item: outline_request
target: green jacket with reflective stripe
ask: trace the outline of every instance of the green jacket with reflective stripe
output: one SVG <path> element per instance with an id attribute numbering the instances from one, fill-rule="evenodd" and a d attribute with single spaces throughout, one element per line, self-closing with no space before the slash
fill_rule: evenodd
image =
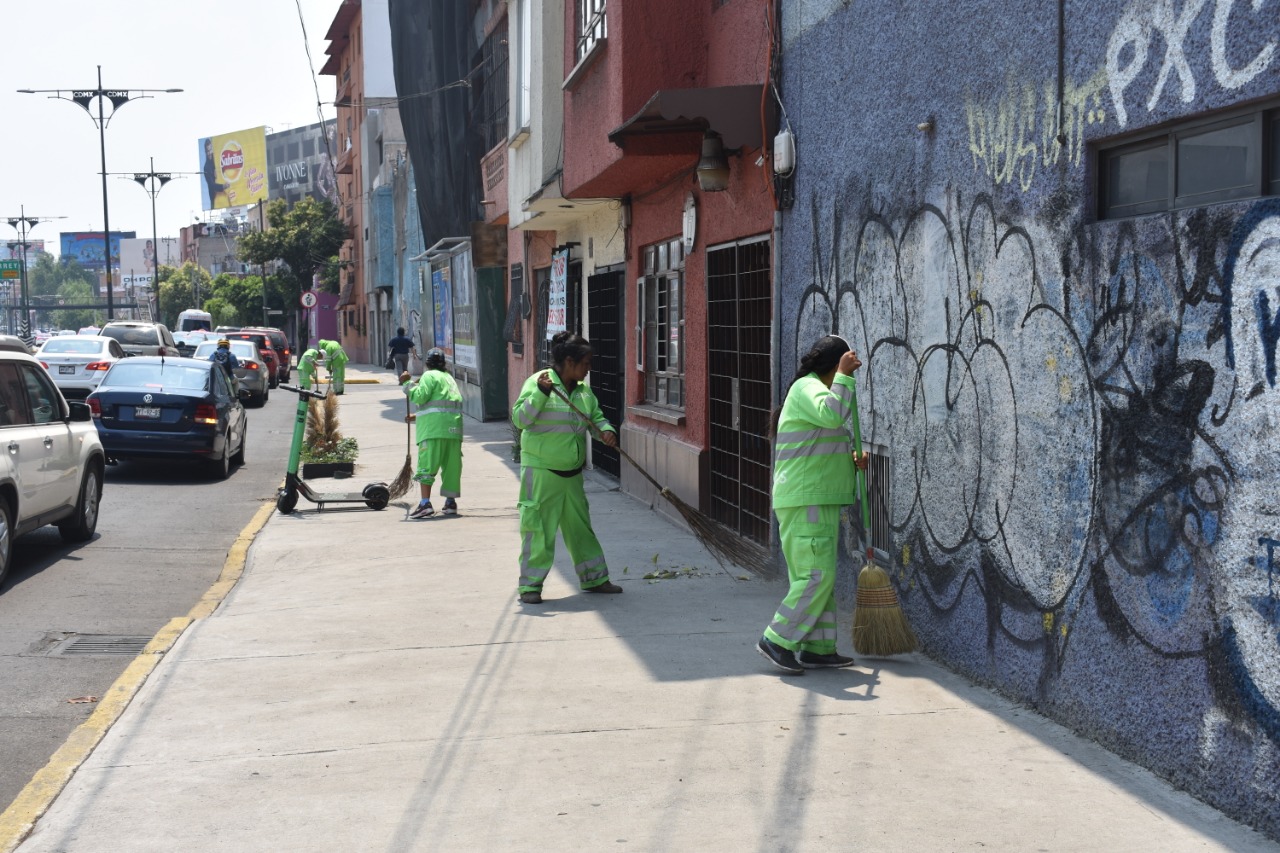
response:
<path id="1" fill-rule="evenodd" d="M 429 439 L 451 439 L 461 441 L 463 437 L 462 420 L 462 396 L 453 377 L 446 372 L 432 369 L 424 371 L 418 383 L 406 382 L 402 386 L 409 400 L 416 405 L 416 438 L 417 444 Z"/>
<path id="2" fill-rule="evenodd" d="M 537 388 L 537 379 L 541 370 L 526 380 L 512 410 L 512 422 L 520 432 L 521 466 L 562 471 L 576 470 L 585 463 L 588 426 L 554 392 L 548 396 Z M 617 432 L 601 413 L 597 399 L 587 384 L 579 382 L 568 396 L 578 410 L 587 415 L 600 430 Z M 552 383 L 563 393 L 565 389 L 558 374 L 551 370 Z"/>
<path id="3" fill-rule="evenodd" d="M 855 468 L 851 454 L 851 443 L 845 425 L 853 415 L 853 378 L 837 373 L 829 390 L 815 373 L 797 380 L 790 388 L 781 412 L 775 444 L 772 500 L 774 507 L 791 507 L 815 505 L 849 505 L 855 502 Z"/>

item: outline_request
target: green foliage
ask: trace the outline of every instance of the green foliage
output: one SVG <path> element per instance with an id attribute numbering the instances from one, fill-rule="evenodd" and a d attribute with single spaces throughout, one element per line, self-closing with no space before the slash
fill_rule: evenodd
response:
<path id="1" fill-rule="evenodd" d="M 212 278 L 207 272 L 188 260 L 181 268 L 162 267 L 157 277 L 159 281 L 158 300 L 158 320 L 171 328 L 175 327 L 179 314 L 184 310 L 201 305 L 204 297 L 211 295 Z"/>
<path id="2" fill-rule="evenodd" d="M 87 309 L 77 309 L 73 310 L 56 310 L 51 312 L 53 328 L 75 330 L 92 325 L 99 324 L 97 315 L 102 314 L 105 322 L 105 313 Z M 59 288 L 58 297 L 61 302 L 72 304 L 82 304 L 92 302 L 96 299 L 91 284 L 81 280 L 68 280 Z"/>
<path id="3" fill-rule="evenodd" d="M 339 425 L 337 396 L 330 394 L 321 401 L 313 400 L 309 401 L 305 435 L 301 455 L 302 462 L 354 462 L 358 454 L 358 444 L 356 439 L 342 436 Z"/>
<path id="4" fill-rule="evenodd" d="M 279 260 L 288 268 L 288 277 L 282 277 L 282 303 L 295 306 L 302 290 L 311 288 L 312 276 L 332 265 L 347 235 L 346 227 L 337 216 L 337 209 L 331 202 L 305 198 L 290 208 L 282 198 L 268 204 L 266 213 L 270 229 L 242 236 L 239 243 L 239 257 L 247 263 L 264 265 Z"/>

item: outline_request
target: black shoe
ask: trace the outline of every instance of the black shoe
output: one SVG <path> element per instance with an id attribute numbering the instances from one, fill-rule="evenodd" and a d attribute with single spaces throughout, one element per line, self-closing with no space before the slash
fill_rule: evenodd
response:
<path id="1" fill-rule="evenodd" d="M 544 602 L 540 593 L 535 591 L 520 593 L 519 598 L 520 602 L 526 604 L 540 604 Z"/>
<path id="2" fill-rule="evenodd" d="M 804 675 L 804 669 L 797 661 L 794 652 L 777 645 L 763 636 L 757 644 L 758 652 L 785 673 L 795 675 Z"/>
<path id="3" fill-rule="evenodd" d="M 819 654 L 802 650 L 797 653 L 796 658 L 799 665 L 806 669 L 831 668 L 843 668 L 853 666 L 856 661 L 852 658 L 834 653 L 828 654 Z"/>
<path id="4" fill-rule="evenodd" d="M 610 581 L 603 582 L 605 583 L 589 588 L 581 590 L 586 593 L 611 594 L 618 594 L 623 592 L 623 589 Z"/>

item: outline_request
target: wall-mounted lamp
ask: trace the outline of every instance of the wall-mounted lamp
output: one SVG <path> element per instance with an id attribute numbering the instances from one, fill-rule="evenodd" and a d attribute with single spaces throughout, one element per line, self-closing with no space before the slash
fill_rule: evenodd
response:
<path id="1" fill-rule="evenodd" d="M 720 134 L 707 130 L 702 141 L 702 152 L 696 168 L 697 177 L 700 189 L 705 192 L 715 192 L 727 189 L 730 173 L 730 168 Z"/>

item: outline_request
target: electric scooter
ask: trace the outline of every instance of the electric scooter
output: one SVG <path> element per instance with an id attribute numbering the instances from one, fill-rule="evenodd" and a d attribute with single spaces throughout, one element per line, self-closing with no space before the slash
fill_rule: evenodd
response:
<path id="1" fill-rule="evenodd" d="M 322 511 L 327 504 L 364 504 L 368 509 L 383 510 L 390 502 L 390 491 L 386 483 L 373 483 L 366 485 L 361 493 L 322 493 L 314 491 L 299 475 L 299 466 L 308 408 L 308 399 L 324 399 L 328 394 L 281 383 L 277 389 L 298 394 L 299 399 L 286 477 L 284 486 L 278 491 L 276 505 L 278 510 L 285 515 L 294 511 L 300 495 L 315 504 Z"/>

